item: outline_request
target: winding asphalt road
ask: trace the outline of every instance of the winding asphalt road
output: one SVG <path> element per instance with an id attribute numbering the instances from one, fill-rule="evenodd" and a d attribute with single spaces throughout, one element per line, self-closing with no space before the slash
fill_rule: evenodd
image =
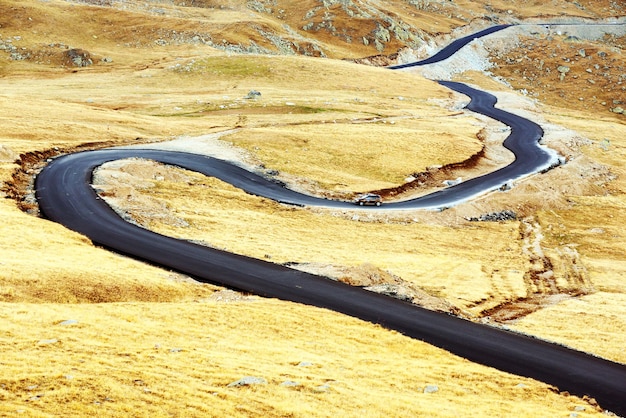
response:
<path id="1" fill-rule="evenodd" d="M 470 360 L 508 372 L 537 379 L 577 395 L 588 395 L 597 399 L 601 406 L 619 414 L 626 415 L 626 366 L 545 341 L 426 310 L 414 305 L 317 276 L 260 260 L 233 254 L 157 234 L 125 222 L 99 197 L 90 184 L 94 169 L 108 161 L 133 157 L 149 159 L 185 168 L 219 178 L 251 193 L 289 204 L 359 209 L 350 203 L 327 200 L 300 194 L 227 162 L 200 155 L 156 150 L 130 149 L 106 149 L 67 155 L 55 159 L 43 169 L 36 179 L 36 194 L 43 216 L 89 237 L 94 243 L 120 253 L 187 274 L 199 280 L 261 295 L 329 309 L 378 324 L 442 348 Z M 551 165 L 553 157 L 536 144 L 542 132 L 536 124 L 493 107 L 495 97 L 457 83 L 441 83 L 471 97 L 470 109 L 503 121 L 511 127 L 511 134 L 504 143 L 517 157 L 512 164 L 498 171 L 418 199 L 384 205 L 389 209 L 399 209 L 444 207 L 492 189 L 511 179 L 530 174 Z"/>

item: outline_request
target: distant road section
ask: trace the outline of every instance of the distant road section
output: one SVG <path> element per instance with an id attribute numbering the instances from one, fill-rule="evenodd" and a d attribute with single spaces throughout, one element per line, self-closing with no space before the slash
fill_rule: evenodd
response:
<path id="1" fill-rule="evenodd" d="M 99 197 L 90 184 L 94 168 L 110 161 L 133 157 L 158 161 L 216 177 L 250 193 L 293 205 L 330 207 L 363 210 L 348 202 L 333 201 L 300 194 L 230 163 L 201 155 L 168 151 L 133 149 L 107 149 L 66 155 L 55 159 L 46 166 L 36 179 L 36 196 L 43 216 L 87 236 L 96 244 L 120 253 L 189 275 L 200 281 L 216 284 L 243 291 L 333 310 L 398 331 L 408 336 L 424 341 L 475 362 L 508 372 L 537 379 L 579 396 L 588 395 L 597 399 L 601 406 L 621 415 L 626 415 L 626 366 L 530 337 L 422 309 L 415 305 L 283 266 L 198 245 L 193 243 L 164 236 L 125 222 Z M 512 132 L 504 144 L 516 154 L 516 162 L 498 171 L 421 198 L 386 205 L 387 209 L 432 208 L 446 206 L 492 189 L 513 177 L 530 173 L 550 163 L 550 155 L 537 145 L 542 131 L 536 124 L 514 115 L 494 108 L 496 97 L 457 83 L 441 83 L 472 98 L 469 108 L 508 123 Z"/>
<path id="2" fill-rule="evenodd" d="M 426 59 L 420 61 L 386 67 L 390 69 L 400 69 L 426 65 L 439 62 L 451 57 L 453 55 L 460 49 L 474 40 L 502 30 L 514 25 L 497 25 L 455 40 L 440 51 L 434 55 Z"/>

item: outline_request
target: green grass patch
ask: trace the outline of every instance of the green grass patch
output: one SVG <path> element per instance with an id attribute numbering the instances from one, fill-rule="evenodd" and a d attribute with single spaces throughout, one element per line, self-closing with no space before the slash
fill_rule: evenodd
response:
<path id="1" fill-rule="evenodd" d="M 188 66 L 182 66 L 179 68 L 188 68 L 188 71 L 195 74 L 203 74 L 216 76 L 222 78 L 272 78 L 272 67 L 267 63 L 257 57 L 254 58 L 250 57 L 232 56 L 234 57 L 211 57 L 196 61 Z"/>

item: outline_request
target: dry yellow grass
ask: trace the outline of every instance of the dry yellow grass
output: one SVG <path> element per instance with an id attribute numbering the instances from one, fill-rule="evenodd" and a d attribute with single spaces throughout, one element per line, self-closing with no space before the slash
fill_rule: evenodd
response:
<path id="1" fill-rule="evenodd" d="M 3 217 L 0 266 L 0 300 L 7 302 L 37 302 L 82 303 L 128 301 L 170 301 L 189 300 L 211 294 L 216 287 L 185 283 L 179 283 L 180 279 L 177 274 L 158 269 L 93 246 L 89 240 L 56 224 L 29 216 L 19 211 L 11 201 L 4 199 L 0 201 L 0 210 Z"/>
<path id="2" fill-rule="evenodd" d="M 131 213 L 137 221 L 151 229 L 170 236 L 201 241 L 210 246 L 253 257 L 270 259 L 278 263 L 317 263 L 353 267 L 368 263 L 397 275 L 434 295 L 445 298 L 460 308 L 468 309 L 486 300 L 493 304 L 525 295 L 523 276 L 527 268 L 527 256 L 522 253 L 517 222 L 466 225 L 456 228 L 412 222 L 411 214 L 379 215 L 321 210 L 315 211 L 290 207 L 249 195 L 218 180 L 172 168 L 154 167 L 149 163 L 130 160 L 127 166 L 112 170 L 100 170 L 97 187 L 117 196 L 111 203 Z M 122 188 L 117 178 L 124 179 Z"/>
<path id="3" fill-rule="evenodd" d="M 260 160 L 265 162 L 266 167 L 315 182 L 323 189 L 351 192 L 366 191 L 397 186 L 414 173 L 424 171 L 428 166 L 443 165 L 465 160 L 482 148 L 478 139 L 469 137 L 468 133 L 476 130 L 475 124 L 471 125 L 467 119 L 459 120 L 451 130 L 441 123 L 442 118 L 420 118 L 416 119 L 347 125 L 343 124 L 330 124 L 244 130 L 224 139 L 248 150 Z"/>
<path id="4" fill-rule="evenodd" d="M 601 416 L 592 406 L 578 398 L 560 395 L 544 384 L 476 365 L 423 343 L 348 317 L 323 310 L 272 300 L 255 299 L 225 303 L 209 300 L 180 304 L 152 304 L 130 303 L 80 305 L 0 304 L 3 333 L 0 339 L 2 374 L 0 381 L 0 414 L 10 416 L 21 413 L 26 416 L 108 416 L 112 417 L 211 416 L 373 417 L 426 415 L 433 417 L 471 416 L 565 416 L 577 410 L 580 417 Z M 227 385 L 246 376 L 264 378 L 267 384 L 235 388 Z M 435 393 L 423 393 L 428 385 L 438 386 Z M 285 381 L 297 382 L 300 386 L 290 387 L 280 386 Z"/>
<path id="5" fill-rule="evenodd" d="M 0 415 L 45 416 L 254 416 L 566 416 L 575 411 L 579 417 L 600 415 L 587 401 L 554 392 L 545 385 L 479 366 L 379 327 L 315 308 L 263 299 L 218 303 L 217 287 L 190 283 L 186 278 L 93 247 L 88 240 L 59 226 L 18 211 L 13 200 L 0 201 L 0 319 Z M 295 2 L 278 1 L 287 10 L 285 21 L 270 14 L 251 14 L 242 1 L 201 3 L 225 8 L 208 9 L 153 2 L 125 2 L 129 10 L 94 7 L 57 0 L 43 2 L 6 0 L 0 4 L 0 35 L 37 59 L 16 61 L 0 50 L 0 182 L 9 182 L 18 153 L 90 143 L 143 143 L 242 127 L 232 141 L 247 148 L 257 160 L 303 182 L 316 182 L 335 192 L 401 183 L 405 176 L 426 166 L 465 158 L 477 150 L 476 135 L 482 125 L 470 116 L 456 116 L 428 98 L 447 100 L 451 95 L 438 85 L 404 74 L 332 60 L 229 55 L 201 43 L 157 45 L 154 40 L 176 33 L 211 32 L 217 42 L 256 42 L 271 49 L 253 25 L 282 32 L 284 22 L 299 28 L 302 12 L 290 10 Z M 466 209 L 416 215 L 420 224 L 405 215 L 351 222 L 351 215 L 293 209 L 242 194 L 218 182 L 186 174 L 178 176 L 194 188 L 168 180 L 147 190 L 145 221 L 164 232 L 204 240 L 213 245 L 280 262 L 293 261 L 358 266 L 367 262 L 389 270 L 473 313 L 524 294 L 522 277 L 527 268 L 516 223 L 468 225 L 457 217 Z M 576 245 L 598 293 L 560 303 L 510 326 L 624 362 L 623 342 L 613 334 L 623 330 L 623 239 L 619 227 L 624 218 L 623 175 L 612 183 L 611 196 L 572 196 L 578 206 L 569 212 L 560 207 L 537 215 L 546 233 L 546 252 Z M 558 120 L 599 141 L 586 151 L 587 157 L 608 165 L 615 174 L 623 174 L 623 124 L 601 119 L 590 125 L 587 115 L 558 113 Z M 422 30 L 446 32 L 487 11 L 481 2 L 455 2 L 439 10 L 410 11 L 404 2 L 390 1 L 384 7 Z M 604 16 L 612 13 L 610 1 L 580 1 L 585 11 L 571 2 L 512 2 L 492 0 L 490 13 L 511 9 L 514 15 L 561 14 Z M 329 166 L 313 166 L 300 156 L 305 139 L 309 153 L 325 164 L 322 149 L 342 139 L 364 136 L 368 149 L 354 149 L 343 144 L 332 155 L 346 165 L 329 180 L 322 174 Z M 375 49 L 319 33 L 322 44 L 332 58 L 375 54 Z M 62 68 L 63 50 L 48 44 L 57 43 L 88 49 L 97 64 L 88 68 Z M 383 138 L 412 131 L 427 142 L 415 142 L 412 134 L 390 144 L 385 152 L 408 149 L 415 157 L 410 163 L 371 153 Z M 162 225 L 150 218 L 163 209 L 154 197 L 171 199 L 168 215 L 191 223 L 189 228 Z M 269 384 L 235 389 L 225 385 L 246 375 L 264 377 Z M 197 198 L 212 192 L 210 208 L 180 196 L 193 190 Z M 337 26 L 353 24 L 339 7 L 332 8 Z M 386 167 L 373 173 L 363 169 L 366 156 Z M 262 92 L 260 100 L 243 99 L 252 88 Z M 298 380 L 302 385 L 293 389 L 279 386 L 285 380 Z M 609 152 L 600 147 L 601 130 L 610 140 Z M 437 393 L 423 394 L 425 385 L 438 384 Z M 480 208 L 503 208 L 487 198 Z M 359 21 L 367 31 L 376 27 L 371 21 Z M 60 325 L 66 319 L 78 320 L 74 325 Z M 486 251 L 474 251 L 480 244 L 489 244 Z M 99 63 L 101 57 L 112 57 L 112 63 Z M 432 140 L 445 134 L 445 145 Z M 268 236 L 277 243 L 268 248 Z"/>

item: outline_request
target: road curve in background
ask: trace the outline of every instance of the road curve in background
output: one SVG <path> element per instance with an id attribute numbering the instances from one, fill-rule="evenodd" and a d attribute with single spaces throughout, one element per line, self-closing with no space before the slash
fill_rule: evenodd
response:
<path id="1" fill-rule="evenodd" d="M 164 236 L 125 222 L 99 197 L 90 184 L 93 170 L 106 162 L 126 158 L 143 158 L 177 166 L 216 177 L 248 192 L 289 204 L 357 209 L 352 203 L 322 199 L 297 193 L 271 181 L 227 162 L 200 155 L 167 151 L 134 149 L 108 149 L 66 155 L 55 159 L 43 169 L 36 179 L 36 195 L 42 214 L 49 219 L 87 236 L 96 244 L 126 255 L 187 274 L 198 280 L 261 295 L 329 309 L 384 326 L 441 348 L 475 362 L 508 372 L 537 379 L 579 396 L 587 395 L 596 398 L 602 407 L 626 416 L 626 366 L 538 339 L 423 309 L 415 305 L 283 266 L 198 245 L 193 243 Z M 498 171 L 421 198 L 385 205 L 389 208 L 404 209 L 446 206 L 492 189 L 513 177 L 531 172 L 549 163 L 550 155 L 536 145 L 541 133 L 539 127 L 522 118 L 494 108 L 495 97 L 458 83 L 441 82 L 445 85 L 471 97 L 470 108 L 510 124 L 512 133 L 504 144 L 517 155 L 514 163 Z M 534 131 L 533 135 L 526 137 L 526 131 Z"/>
<path id="2" fill-rule="evenodd" d="M 474 40 L 505 29 L 515 25 L 507 24 L 502 25 L 496 25 L 472 34 L 457 39 L 432 56 L 426 59 L 420 61 L 390 66 L 386 68 L 393 69 L 400 69 L 426 65 L 439 62 L 451 57 L 453 55 L 460 49 Z"/>

